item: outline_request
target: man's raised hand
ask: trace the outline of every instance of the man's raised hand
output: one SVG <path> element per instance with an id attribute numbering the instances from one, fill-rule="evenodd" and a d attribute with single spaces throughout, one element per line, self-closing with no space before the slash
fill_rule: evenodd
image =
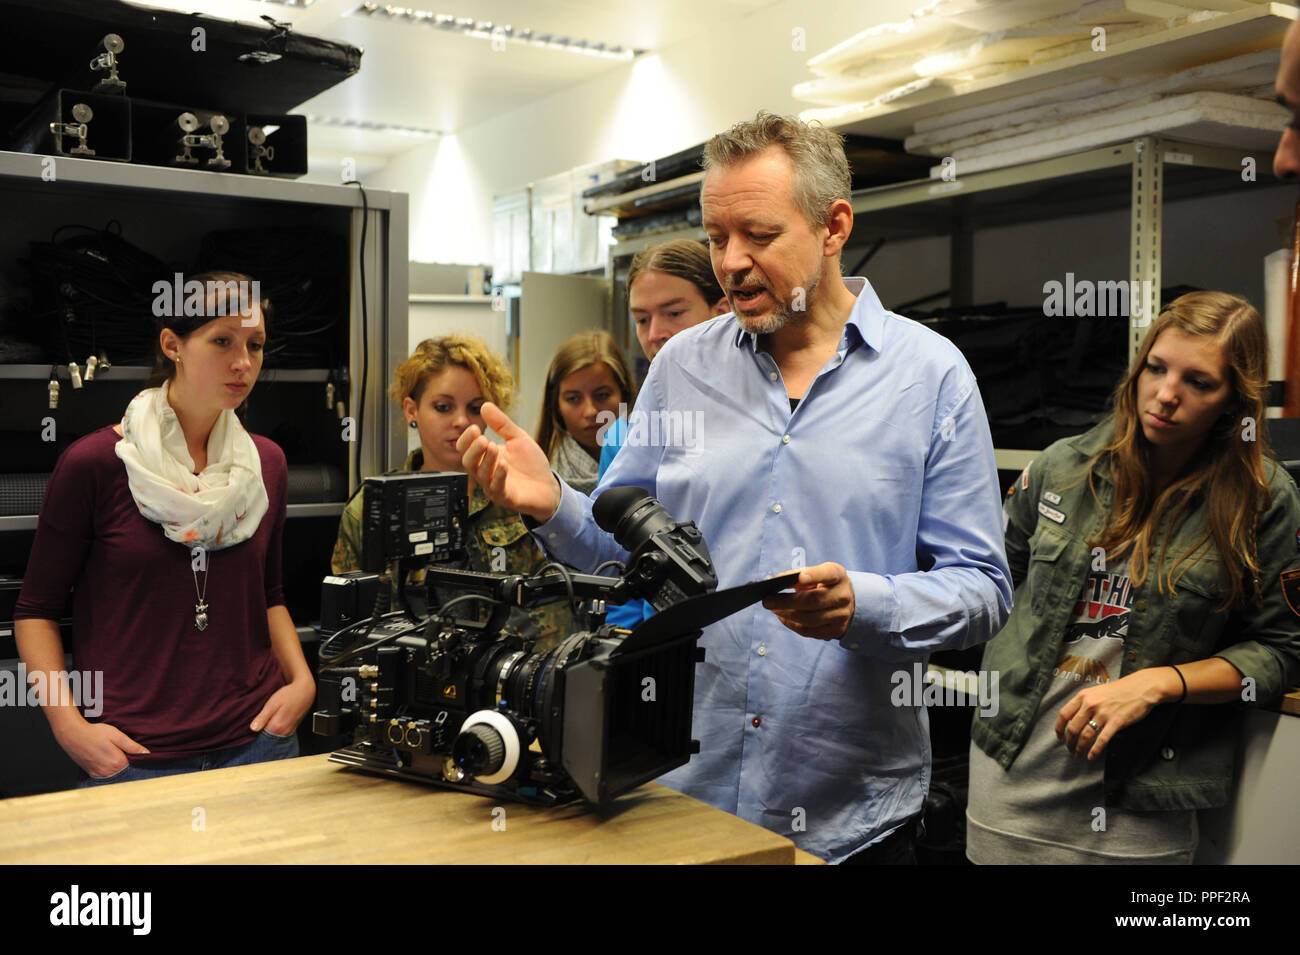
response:
<path id="1" fill-rule="evenodd" d="M 504 440 L 504 446 L 491 442 L 477 426 L 471 425 L 459 438 L 456 446 L 470 479 L 479 486 L 494 504 L 525 514 L 540 522 L 546 521 L 554 514 L 560 503 L 561 487 L 552 472 L 546 454 L 527 432 L 517 426 L 500 408 L 490 402 L 483 405 L 481 411 L 484 422 Z"/>

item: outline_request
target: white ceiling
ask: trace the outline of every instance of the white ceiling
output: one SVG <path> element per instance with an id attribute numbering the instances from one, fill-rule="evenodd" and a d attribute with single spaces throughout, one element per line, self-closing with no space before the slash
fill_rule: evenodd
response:
<path id="1" fill-rule="evenodd" d="M 150 0 L 143 4 L 257 23 L 263 14 L 291 23 L 295 31 L 362 47 L 361 72 L 298 107 L 294 112 L 454 132 L 622 66 L 626 62 L 509 42 L 498 52 L 487 39 L 402 22 L 347 16 L 362 0 L 316 0 L 307 8 L 254 0 Z M 657 51 L 705 30 L 718 29 L 780 0 L 401 0 L 395 5 L 591 41 Z M 377 159 L 390 157 L 429 140 L 393 134 L 314 125 L 309 132 L 312 153 L 359 154 Z"/>

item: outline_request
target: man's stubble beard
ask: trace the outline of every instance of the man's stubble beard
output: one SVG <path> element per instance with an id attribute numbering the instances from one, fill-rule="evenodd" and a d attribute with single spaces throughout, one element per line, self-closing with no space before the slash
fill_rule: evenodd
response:
<path id="1" fill-rule="evenodd" d="M 738 321 L 746 331 L 758 335 L 769 335 L 792 324 L 797 324 L 807 320 L 813 298 L 820 282 L 820 273 L 816 273 L 805 285 L 804 308 L 800 310 L 793 310 L 787 303 L 780 301 L 768 290 L 775 303 L 772 312 L 765 316 L 748 317 L 739 312 L 735 312 Z"/>

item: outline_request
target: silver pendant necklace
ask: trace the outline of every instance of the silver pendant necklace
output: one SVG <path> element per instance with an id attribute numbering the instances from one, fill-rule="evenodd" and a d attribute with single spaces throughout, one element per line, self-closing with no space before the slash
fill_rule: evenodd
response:
<path id="1" fill-rule="evenodd" d="M 205 567 L 204 574 L 205 574 L 202 593 L 200 593 L 197 577 L 197 571 L 192 568 L 198 601 L 195 606 L 195 627 L 201 632 L 205 630 L 208 624 L 208 616 L 207 612 L 208 606 L 205 601 L 207 587 L 210 576 L 210 568 Z"/>

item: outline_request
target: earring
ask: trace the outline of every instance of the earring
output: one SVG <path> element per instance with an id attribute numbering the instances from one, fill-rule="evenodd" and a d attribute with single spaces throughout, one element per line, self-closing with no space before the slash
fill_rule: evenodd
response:
<path id="1" fill-rule="evenodd" d="M 409 426 L 412 430 L 417 429 L 417 423 L 414 419 L 409 422 Z"/>

